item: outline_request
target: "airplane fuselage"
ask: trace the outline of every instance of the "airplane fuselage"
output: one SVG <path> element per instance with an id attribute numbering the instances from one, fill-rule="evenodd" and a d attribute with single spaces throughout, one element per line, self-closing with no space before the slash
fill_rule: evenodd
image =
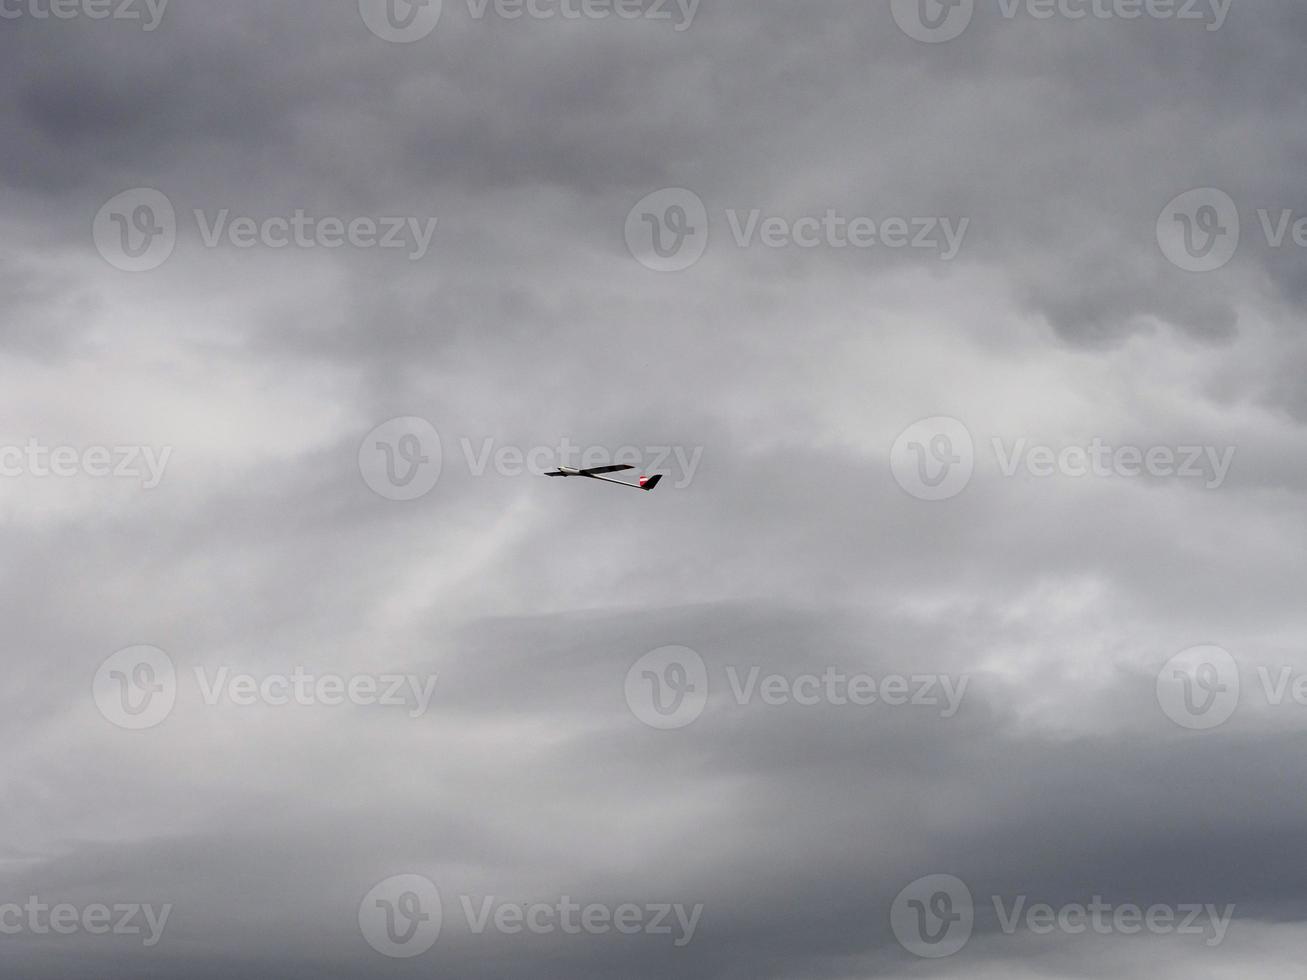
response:
<path id="1" fill-rule="evenodd" d="M 555 471 L 545 474 L 545 476 L 567 478 L 572 477 L 581 478 L 610 483 L 629 488 L 648 492 L 654 490 L 662 479 L 662 476 L 642 477 L 636 485 L 620 480 L 610 478 L 607 474 L 632 470 L 630 465 L 614 465 L 588 470 L 583 470 L 564 466 Z"/>

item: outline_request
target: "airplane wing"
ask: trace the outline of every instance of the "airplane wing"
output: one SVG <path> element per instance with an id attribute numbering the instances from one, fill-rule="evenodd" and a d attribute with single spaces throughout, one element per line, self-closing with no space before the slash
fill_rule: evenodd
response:
<path id="1" fill-rule="evenodd" d="M 589 478 L 597 481 L 612 483 L 634 489 L 653 491 L 663 479 L 663 475 L 647 476 L 642 476 L 636 484 L 628 483 L 622 480 L 610 478 L 607 474 L 611 474 L 633 470 L 635 467 L 627 465 L 612 465 L 582 470 L 564 468 L 544 475 L 551 477 L 580 477 Z"/>

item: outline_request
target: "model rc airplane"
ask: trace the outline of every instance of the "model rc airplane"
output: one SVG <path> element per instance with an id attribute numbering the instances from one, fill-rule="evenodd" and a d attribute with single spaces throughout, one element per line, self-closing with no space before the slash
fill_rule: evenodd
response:
<path id="1" fill-rule="evenodd" d="M 613 465 L 581 470 L 568 467 L 562 467 L 556 471 L 545 474 L 545 476 L 567 478 L 574 477 L 585 478 L 649 492 L 653 491 L 663 479 L 662 475 L 641 477 L 637 485 L 609 478 L 606 474 L 629 471 L 635 468 L 627 465 Z"/>

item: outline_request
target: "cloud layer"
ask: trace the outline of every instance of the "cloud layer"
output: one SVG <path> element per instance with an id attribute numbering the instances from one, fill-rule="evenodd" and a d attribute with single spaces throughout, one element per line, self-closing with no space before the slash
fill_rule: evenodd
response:
<path id="1" fill-rule="evenodd" d="M 1194 4 L 1195 17 L 1121 16 L 1130 5 L 780 3 L 507 4 L 334 2 L 130 4 L 139 20 L 23 1 L 0 18 L 0 496 L 9 633 L 0 865 L 0 969 L 24 977 L 787 977 L 1287 976 L 1307 951 L 1301 876 L 1304 629 L 1304 250 L 1297 241 L 1306 11 L 1289 6 Z M 1176 929 L 1003 928 L 1017 899 L 1028 905 L 1236 908 L 1219 944 Z M 602 908 L 609 927 L 513 929 L 513 912 L 478 929 L 467 908 L 550 907 L 568 901 Z M 539 473 L 625 459 L 667 479 L 648 497 Z M 626 936 L 610 922 L 621 906 L 702 911 L 690 940 L 641 925 Z M 434 884 L 444 912 L 437 940 L 431 913 L 399 876 Z M 97 934 L 97 910 L 136 905 L 136 925 Z M 929 15 L 970 16 L 956 38 L 936 44 Z M 935 888 L 911 889 L 936 874 L 964 884 L 971 907 Z M 28 903 L 73 907 L 62 933 Z M 140 188 L 159 192 L 176 218 L 138 207 Z M 971 937 L 946 959 L 928 937 Z M 385 39 L 381 32 L 432 28 L 407 44 Z M 168 450 L 157 488 L 139 473 Z M 146 909 L 169 916 L 151 944 Z"/>

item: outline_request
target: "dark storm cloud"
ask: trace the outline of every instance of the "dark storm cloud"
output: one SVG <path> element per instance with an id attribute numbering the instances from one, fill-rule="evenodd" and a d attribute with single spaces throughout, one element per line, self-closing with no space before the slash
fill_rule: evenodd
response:
<path id="1" fill-rule="evenodd" d="M 1235 903 L 1241 911 L 1232 931 L 1298 916 L 1305 898 L 1292 866 L 1276 857 L 1300 847 L 1301 804 L 1291 792 L 1294 739 L 1243 735 L 1200 745 L 1174 731 L 1150 705 L 1152 678 L 1126 669 L 1098 697 L 1144 722 L 1136 733 L 1100 731 L 1069 742 L 1018 732 L 1001 679 L 977 673 L 964 710 L 949 720 L 918 708 L 736 705 L 727 690 L 716 692 L 701 720 L 682 732 L 655 732 L 640 725 L 622 701 L 621 679 L 636 653 L 669 637 L 698 646 L 717 681 L 728 664 L 795 673 L 834 664 L 878 673 L 964 667 L 951 637 L 852 612 L 834 617 L 740 605 L 480 624 L 441 666 L 449 678 L 437 716 L 409 728 L 374 715 L 348 716 L 349 737 L 297 718 L 277 735 L 276 750 L 243 762 L 246 790 L 276 805 L 254 822 L 241 803 L 213 792 L 260 736 L 230 712 L 205 725 L 210 739 L 180 749 L 186 768 L 176 770 L 210 808 L 203 833 L 155 835 L 129 845 L 67 845 L 63 854 L 10 876 L 9 892 L 77 904 L 113 898 L 175 907 L 165 941 L 144 957 L 117 936 L 102 955 L 147 970 L 305 970 L 361 975 L 376 967 L 354 929 L 360 895 L 385 875 L 423 868 L 444 887 L 447 929 L 434 953 L 395 975 L 532 975 L 532 963 L 577 975 L 718 976 L 745 970 L 765 975 L 843 976 L 850 969 L 878 972 L 902 958 L 888 929 L 888 909 L 899 889 L 922 874 L 944 870 L 963 878 L 977 896 L 1027 896 L 1045 902 Z M 534 901 L 558 892 L 591 901 L 702 901 L 705 919 L 695 942 L 677 957 L 645 938 L 475 935 L 461 922 L 458 895 Z M 114 802 L 170 792 L 164 783 L 110 762 L 136 758 L 132 749 L 108 743 L 88 757 L 113 776 L 81 791 Z M 34 958 L 30 976 L 55 975 L 88 950 L 87 937 L 55 947 L 25 936 L 17 950 Z M 544 737 L 520 737 L 485 758 L 481 738 L 501 722 Z M 339 754 L 351 742 L 388 746 L 384 759 Z M 373 794 L 380 772 L 411 777 L 402 791 Z M 994 913 L 982 908 L 977 925 L 983 937 L 999 928 Z"/>
<path id="2" fill-rule="evenodd" d="M 1167 265 L 1155 246 L 1152 221 L 1170 197 L 1192 186 L 1218 185 L 1255 207 L 1266 201 L 1297 204 L 1291 181 L 1294 132 L 1230 66 L 1249 50 L 1282 66 L 1273 77 L 1301 70 L 1289 55 L 1304 20 L 1297 10 L 1237 11 L 1215 34 L 1169 22 L 1071 24 L 981 16 L 969 34 L 946 46 L 908 45 L 887 14 L 837 7 L 818 15 L 765 6 L 708 9 L 684 35 L 641 24 L 472 21 L 461 5 L 451 4 L 436 35 L 416 47 L 378 45 L 345 10 L 178 7 L 161 33 L 108 32 L 106 24 L 76 24 L 51 41 L 27 24 L 12 34 L 26 42 L 7 69 L 15 95 L 4 156 L 14 183 L 97 183 L 104 199 L 106 164 L 133 178 L 203 191 L 223 204 L 249 195 L 253 178 L 284 196 L 288 183 L 302 203 L 420 202 L 473 209 L 495 251 L 513 237 L 514 214 L 501 199 L 506 188 L 560 185 L 570 192 L 542 220 L 555 227 L 560 254 L 578 254 L 611 237 L 625 207 L 651 188 L 683 182 L 717 205 L 970 216 L 973 260 L 995 262 L 1021 299 L 1069 339 L 1096 345 L 1114 342 L 1154 319 L 1226 343 L 1238 324 L 1228 276 L 1199 281 Z M 1249 251 L 1244 262 L 1267 263 L 1283 289 L 1296 298 L 1299 259 Z M 1250 139 L 1268 166 L 1245 167 Z"/>

